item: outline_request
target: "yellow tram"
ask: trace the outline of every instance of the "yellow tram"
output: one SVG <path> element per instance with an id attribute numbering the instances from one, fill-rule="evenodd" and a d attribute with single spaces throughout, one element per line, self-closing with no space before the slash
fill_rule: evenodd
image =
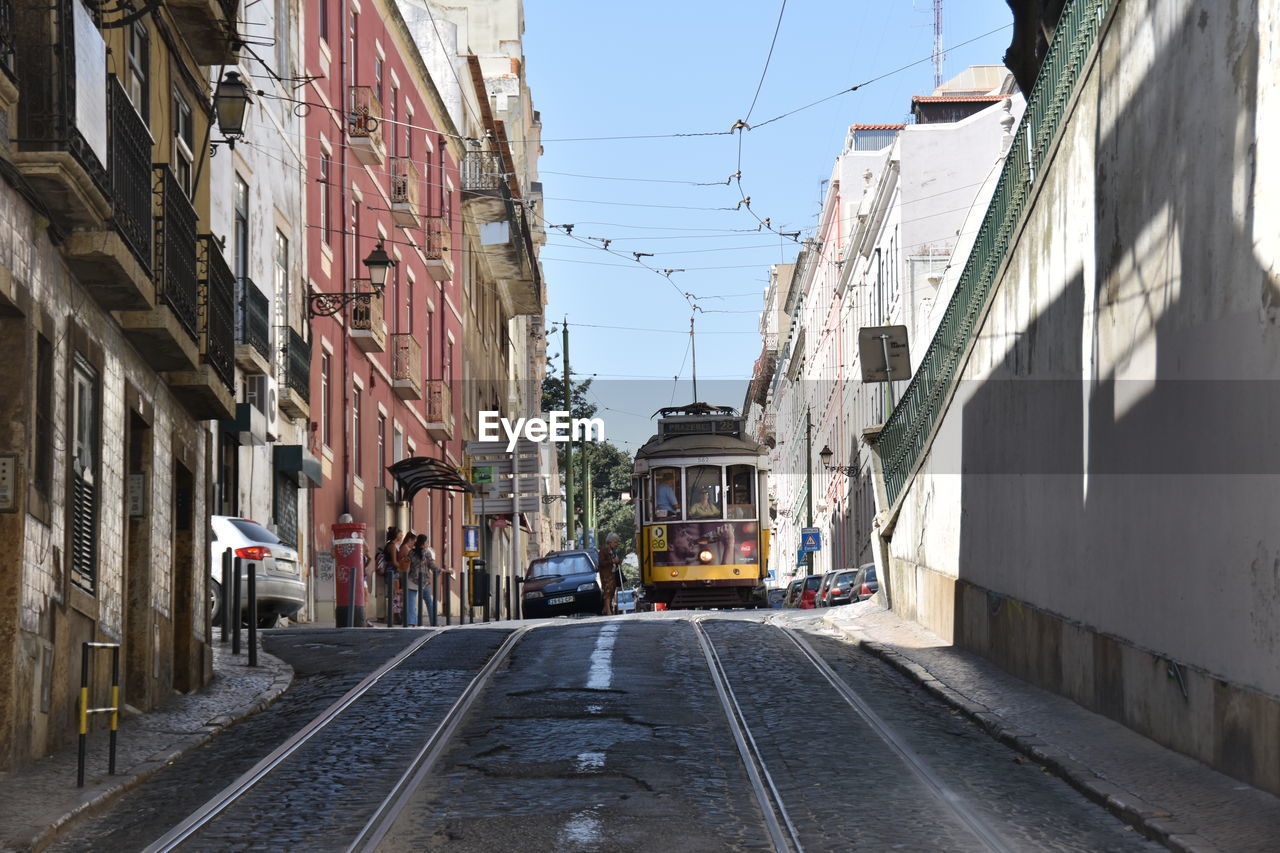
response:
<path id="1" fill-rule="evenodd" d="M 770 528 L 767 507 L 767 449 L 743 436 L 743 420 L 734 409 L 695 403 L 659 410 L 658 432 L 635 455 L 633 493 L 636 497 L 636 525 L 645 609 L 744 608 L 768 606 L 764 582 L 767 572 Z"/>

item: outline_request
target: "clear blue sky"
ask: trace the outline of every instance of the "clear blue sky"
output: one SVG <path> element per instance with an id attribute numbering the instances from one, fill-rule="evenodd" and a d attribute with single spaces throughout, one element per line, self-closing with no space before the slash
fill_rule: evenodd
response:
<path id="1" fill-rule="evenodd" d="M 657 0 L 644 4 L 582 0 L 525 0 L 527 76 L 545 139 L 540 165 L 547 223 L 573 226 L 572 235 L 551 227 L 541 258 L 549 293 L 548 326 L 569 316 L 571 367 L 577 378 L 595 374 L 594 390 L 612 440 L 632 451 L 653 431 L 648 416 L 659 406 L 691 400 L 688 327 L 693 310 L 684 292 L 697 296 L 697 365 L 701 400 L 739 407 L 759 348 L 758 319 L 770 264 L 793 261 L 799 244 L 760 228 L 766 216 L 775 230 L 811 235 L 836 153 L 852 123 L 901 123 L 907 118 L 912 94 L 929 94 L 933 87 L 932 0 L 787 0 L 778 29 L 782 0 Z M 945 0 L 943 79 L 973 64 L 999 64 L 1010 37 L 1011 15 L 1004 0 Z M 655 270 L 684 270 L 667 276 L 641 267 L 632 252 L 653 253 L 640 261 Z M 560 335 L 555 334 L 550 348 L 559 372 Z M 740 118 L 754 129 L 725 135 Z"/>

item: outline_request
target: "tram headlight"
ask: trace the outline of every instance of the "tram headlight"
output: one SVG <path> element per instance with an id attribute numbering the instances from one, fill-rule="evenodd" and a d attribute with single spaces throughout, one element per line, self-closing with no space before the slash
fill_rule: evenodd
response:
<path id="1" fill-rule="evenodd" d="M 701 563 L 708 564 L 712 562 L 714 558 L 714 556 L 711 550 L 704 548 L 699 553 L 698 558 Z"/>

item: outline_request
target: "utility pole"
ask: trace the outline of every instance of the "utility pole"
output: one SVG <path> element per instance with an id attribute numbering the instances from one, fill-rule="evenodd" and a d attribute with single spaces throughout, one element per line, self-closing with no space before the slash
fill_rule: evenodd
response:
<path id="1" fill-rule="evenodd" d="M 806 407 L 806 483 L 807 505 L 807 527 L 812 528 L 814 524 L 813 513 L 812 451 L 811 422 L 810 409 Z M 806 551 L 807 574 L 813 574 L 813 551 Z"/>
<path id="2" fill-rule="evenodd" d="M 942 35 L 943 25 L 943 0 L 934 0 L 933 5 L 934 21 L 933 25 L 934 33 L 934 55 L 933 59 L 934 69 L 934 83 L 935 89 L 941 87 L 943 80 L 943 39 Z"/>
<path id="3" fill-rule="evenodd" d="M 696 370 L 696 343 L 694 327 L 694 315 L 691 315 L 690 326 L 690 344 L 692 356 L 692 380 L 693 402 L 699 402 L 697 389 Z"/>
<path id="4" fill-rule="evenodd" d="M 566 485 L 566 531 L 570 549 L 576 546 L 575 500 L 574 493 L 573 439 L 571 430 L 567 446 Z M 569 355 L 569 333 L 566 315 L 562 324 L 562 342 L 565 410 L 572 420 L 572 391 Z"/>
<path id="5" fill-rule="evenodd" d="M 584 547 L 591 547 L 596 524 L 595 513 L 595 504 L 593 486 L 590 447 L 589 443 L 584 443 L 582 454 L 584 473 L 583 487 L 584 493 L 583 499 L 584 505 Z M 600 547 L 598 543 L 594 543 L 596 548 Z"/>

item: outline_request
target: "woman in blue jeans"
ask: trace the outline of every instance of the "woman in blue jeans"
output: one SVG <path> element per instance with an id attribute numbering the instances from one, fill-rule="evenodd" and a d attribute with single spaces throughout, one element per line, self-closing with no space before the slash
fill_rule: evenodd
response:
<path id="1" fill-rule="evenodd" d="M 406 625 L 419 627 L 422 623 L 421 605 L 425 605 L 432 628 L 436 625 L 435 610 L 431 587 L 432 575 L 431 569 L 434 562 L 434 555 L 431 549 L 426 547 L 427 537 L 424 533 L 416 537 L 414 546 L 409 552 L 409 568 L 407 576 L 407 588 L 405 596 L 406 608 Z"/>

